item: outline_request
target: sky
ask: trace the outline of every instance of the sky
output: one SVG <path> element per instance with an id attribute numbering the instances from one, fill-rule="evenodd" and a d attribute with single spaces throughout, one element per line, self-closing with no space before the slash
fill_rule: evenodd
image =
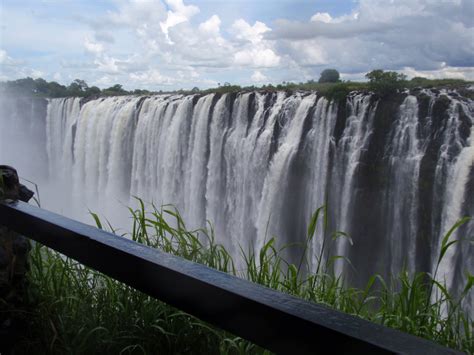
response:
<path id="1" fill-rule="evenodd" d="M 77 78 L 103 88 L 119 83 L 126 89 L 166 90 L 214 87 L 226 83 L 245 85 L 277 84 L 285 81 L 300 82 L 319 78 L 321 71 L 327 68 L 337 68 L 343 80 L 364 80 L 364 74 L 374 69 L 394 70 L 405 73 L 408 77 L 421 76 L 429 78 L 462 78 L 474 81 L 474 0 L 184 0 L 0 0 L 0 80 L 12 80 L 28 76 L 68 84 Z"/>

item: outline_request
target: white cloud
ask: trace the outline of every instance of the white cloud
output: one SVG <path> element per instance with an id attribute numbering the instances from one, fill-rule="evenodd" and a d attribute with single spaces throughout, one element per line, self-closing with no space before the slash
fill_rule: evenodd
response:
<path id="1" fill-rule="evenodd" d="M 97 55 L 102 53 L 104 51 L 104 47 L 101 43 L 95 42 L 87 37 L 86 37 L 84 41 L 84 46 L 87 52 Z"/>
<path id="2" fill-rule="evenodd" d="M 414 77 L 424 77 L 430 79 L 441 79 L 450 78 L 463 79 L 473 81 L 474 79 L 474 67 L 447 67 L 437 70 L 428 71 L 424 70 L 416 70 L 413 68 L 407 67 L 400 71 L 407 75 L 408 78 L 410 79 Z"/>
<path id="3" fill-rule="evenodd" d="M 118 82 L 118 77 L 114 77 L 109 75 L 106 75 L 102 76 L 93 83 L 96 85 L 98 85 L 103 87 L 107 87 L 112 85 Z"/>
<path id="4" fill-rule="evenodd" d="M 169 37 L 168 33 L 170 28 L 187 21 L 193 16 L 199 13 L 199 8 L 195 6 L 191 5 L 188 6 L 184 5 L 183 0 L 165 0 L 168 5 L 172 10 L 167 12 L 167 17 L 165 21 L 160 22 L 160 26 L 168 41 L 171 45 L 173 43 Z"/>
<path id="5" fill-rule="evenodd" d="M 101 56 L 103 57 L 99 57 L 94 60 L 94 64 L 96 64 L 97 68 L 100 72 L 108 73 L 110 74 L 119 73 L 119 69 L 118 60 L 115 58 L 107 56 Z"/>
<path id="6" fill-rule="evenodd" d="M 129 76 L 130 80 L 131 80 L 142 85 L 168 85 L 173 84 L 174 80 L 168 77 L 162 75 L 159 71 L 155 69 L 150 70 L 141 72 L 134 73 L 130 73 Z"/>
<path id="7" fill-rule="evenodd" d="M 220 28 L 221 22 L 220 18 L 216 15 L 214 15 L 206 21 L 200 24 L 198 28 L 202 32 L 212 35 L 216 36 L 220 35 Z"/>
<path id="8" fill-rule="evenodd" d="M 118 7 L 116 11 L 110 11 L 105 19 L 105 23 L 102 21 L 98 21 L 99 25 L 101 24 L 104 26 L 98 27 L 101 29 L 107 26 L 109 23 L 115 25 L 127 25 L 139 27 L 141 24 L 158 23 L 166 19 L 166 9 L 163 3 L 159 0 L 132 0 L 128 1 L 123 1 L 117 2 Z"/>
<path id="9" fill-rule="evenodd" d="M 268 79 L 261 71 L 257 70 L 252 74 L 251 79 L 252 81 L 258 83 L 268 81 Z"/>
<path id="10" fill-rule="evenodd" d="M 234 63 L 239 66 L 262 67 L 274 67 L 279 65 L 281 58 L 277 55 L 272 47 L 272 43 L 264 39 L 264 34 L 272 30 L 262 22 L 256 21 L 253 26 L 248 23 L 243 19 L 239 19 L 232 24 L 231 33 L 234 34 L 235 38 L 242 42 L 243 49 L 237 49 L 234 53 Z"/>
<path id="11" fill-rule="evenodd" d="M 310 65 L 314 66 L 327 64 L 331 62 L 333 58 L 328 58 L 328 57 L 324 48 L 319 41 L 309 40 L 302 41 L 298 41 L 292 42 L 287 43 L 287 49 L 293 54 L 291 59 L 299 65 Z"/>
<path id="12" fill-rule="evenodd" d="M 252 26 L 242 19 L 239 19 L 233 23 L 232 28 L 233 33 L 234 33 L 236 38 L 242 40 L 246 41 L 250 41 L 251 43 L 256 44 L 262 42 L 264 32 L 265 33 L 272 30 L 263 23 L 258 21 Z"/>
<path id="13" fill-rule="evenodd" d="M 332 22 L 332 18 L 330 14 L 326 12 L 322 13 L 321 12 L 317 12 L 316 14 L 311 17 L 311 21 L 315 22 L 319 21 L 320 22 L 328 23 Z"/>
<path id="14" fill-rule="evenodd" d="M 242 66 L 259 67 L 273 67 L 277 66 L 280 62 L 280 56 L 276 55 L 274 51 L 270 49 L 259 49 L 255 48 L 253 49 L 239 51 L 236 53 L 234 58 L 235 64 Z"/>
<path id="15" fill-rule="evenodd" d="M 250 78 L 254 82 L 269 82 L 267 76 L 276 82 L 291 80 L 300 81 L 317 78 L 322 69 L 332 67 L 339 69 L 343 78 L 362 79 L 367 71 L 378 68 L 403 72 L 411 76 L 473 78 L 474 58 L 474 10 L 471 0 L 399 0 L 390 2 L 385 0 L 361 0 L 354 3 L 354 8 L 346 14 L 336 16 L 332 13 L 322 11 L 303 15 L 304 21 L 286 21 L 287 14 L 279 14 L 280 21 L 266 22 L 240 18 L 230 23 L 221 3 L 216 1 L 210 12 L 197 16 L 202 9 L 186 0 L 114 0 L 107 3 L 108 9 L 100 14 L 84 13 L 79 20 L 51 13 L 47 19 L 24 10 L 19 6 L 6 5 L 2 25 L 2 44 L 0 48 L 0 76 L 10 78 L 37 75 L 40 70 L 46 79 L 63 80 L 79 77 L 92 84 L 107 86 L 117 83 L 134 86 L 146 86 L 157 90 L 162 84 L 176 88 L 214 85 L 218 82 L 246 83 Z M 68 7 L 68 1 L 55 6 L 43 2 L 40 9 Z M 28 57 L 12 55 L 25 52 L 33 53 Z"/>
<path id="16" fill-rule="evenodd" d="M 18 64 L 9 56 L 5 50 L 0 49 L 0 65 L 5 66 L 10 66 Z"/>
<path id="17" fill-rule="evenodd" d="M 32 69 L 29 74 L 29 76 L 30 76 L 35 79 L 38 78 L 42 77 L 44 76 L 44 72 L 40 71 L 41 70 Z"/>
<path id="18" fill-rule="evenodd" d="M 44 72 L 35 68 L 29 67 L 25 61 L 15 59 L 8 54 L 6 50 L 0 48 L 0 80 L 11 80 L 23 77 L 27 77 L 38 78 L 44 76 Z"/>
<path id="19" fill-rule="evenodd" d="M 389 2 L 382 0 L 361 0 L 353 11 L 349 14 L 333 18 L 329 13 L 317 13 L 307 22 L 280 20 L 272 30 L 264 35 L 265 39 L 274 40 L 277 55 L 286 57 L 297 66 L 314 66 L 314 72 L 319 71 L 322 65 L 330 65 L 348 74 L 366 72 L 378 68 L 390 70 L 402 70 L 406 68 L 413 68 L 418 71 L 446 73 L 466 77 L 466 71 L 448 70 L 444 68 L 474 67 L 474 29 L 472 0 L 447 1 L 431 0 L 400 0 Z"/>

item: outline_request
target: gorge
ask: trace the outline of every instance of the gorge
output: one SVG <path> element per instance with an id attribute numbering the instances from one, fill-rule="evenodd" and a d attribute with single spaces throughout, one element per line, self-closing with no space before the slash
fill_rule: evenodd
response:
<path id="1" fill-rule="evenodd" d="M 1 98 L 0 133 L 0 162 L 16 166 L 22 176 L 38 183 L 44 191 L 44 207 L 80 219 L 86 219 L 88 209 L 99 212 L 111 219 L 113 225 L 125 226 L 128 212 L 124 206 L 133 204 L 133 195 L 158 205 L 173 204 L 181 212 L 189 228 L 200 228 L 211 222 L 217 238 L 235 257 L 243 250 L 258 250 L 268 238 L 275 235 L 280 244 L 304 242 L 309 220 L 318 207 L 328 204 L 329 231 L 341 230 L 351 237 L 353 246 L 344 237 L 338 240 L 333 254 L 347 257 L 353 266 L 343 262 L 337 264 L 338 271 L 346 271 L 352 284 L 361 287 L 374 272 L 385 276 L 398 273 L 404 266 L 413 271 L 434 271 L 442 237 L 461 216 L 474 216 L 474 100 L 454 90 L 421 89 L 408 91 L 382 98 L 367 92 L 352 92 L 343 100 L 332 100 L 312 92 L 248 92 L 221 94 L 122 96 L 90 99 L 68 98 L 47 99 L 5 96 Z M 450 248 L 440 267 L 440 277 L 453 291 L 462 291 L 465 273 L 474 270 L 474 245 L 461 241 Z M 310 245 L 311 264 L 315 265 L 323 238 L 321 230 Z M 459 229 L 455 236 L 474 237 L 474 223 L 470 222 Z M 474 310 L 474 299 L 467 298 L 467 306 Z"/>

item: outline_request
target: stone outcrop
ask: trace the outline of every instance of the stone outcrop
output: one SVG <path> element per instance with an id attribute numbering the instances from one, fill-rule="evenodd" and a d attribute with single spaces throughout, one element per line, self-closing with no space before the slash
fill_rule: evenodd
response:
<path id="1" fill-rule="evenodd" d="M 23 311 L 26 306 L 26 287 L 27 282 L 26 275 L 28 268 L 28 253 L 30 249 L 29 241 L 23 236 L 4 227 L 0 226 L 0 352 L 4 352 L 8 353 L 10 347 L 15 341 L 18 335 L 22 333 L 26 319 Z M 20 183 L 15 169 L 8 166 L 0 165 L 0 200 L 20 200 L 26 202 L 33 196 L 33 192 L 28 189 Z"/>

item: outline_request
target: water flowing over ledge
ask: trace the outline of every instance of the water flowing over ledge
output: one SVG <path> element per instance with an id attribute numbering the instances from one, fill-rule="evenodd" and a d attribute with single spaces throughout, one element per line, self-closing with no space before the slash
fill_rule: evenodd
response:
<path id="1" fill-rule="evenodd" d="M 213 223 L 217 237 L 233 254 L 239 254 L 239 245 L 246 250 L 261 247 L 265 239 L 275 235 L 281 243 L 304 241 L 308 221 L 316 208 L 328 202 L 331 228 L 347 232 L 355 242 L 352 247 L 342 240 L 337 244 L 336 254 L 348 256 L 357 271 L 351 274 L 353 284 L 362 285 L 375 271 L 385 275 L 398 272 L 404 264 L 411 270 L 431 270 L 436 262 L 441 237 L 459 217 L 474 213 L 474 102 L 453 92 L 422 90 L 381 99 L 366 93 L 353 93 L 343 102 L 331 101 L 314 93 L 260 93 L 192 95 L 128 96 L 104 98 L 83 102 L 79 98 L 49 99 L 45 116 L 47 159 L 50 177 L 61 194 L 64 212 L 81 214 L 89 208 L 120 220 L 116 202 L 131 204 L 131 196 L 139 196 L 158 205 L 172 203 L 180 210 L 191 228 L 204 226 L 207 219 Z M 452 248 L 441 266 L 441 273 L 453 289 L 461 287 L 461 280 L 466 270 L 474 271 L 474 249 L 469 243 L 458 243 Z M 459 236 L 474 236 L 473 223 L 458 231 Z M 312 241 L 313 256 L 321 246 L 321 237 Z M 338 269 L 351 268 L 345 263 L 339 263 Z"/>

